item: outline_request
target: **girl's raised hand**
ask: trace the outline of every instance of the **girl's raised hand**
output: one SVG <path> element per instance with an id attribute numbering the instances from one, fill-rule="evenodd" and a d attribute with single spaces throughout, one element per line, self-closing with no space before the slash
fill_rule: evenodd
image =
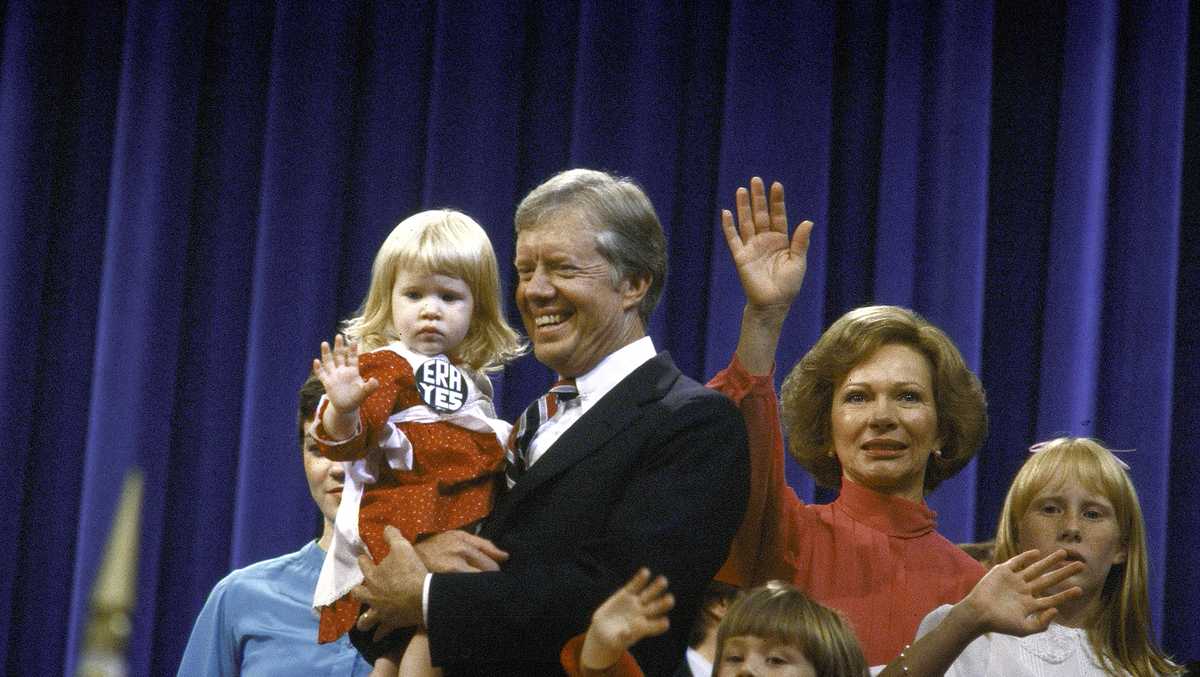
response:
<path id="1" fill-rule="evenodd" d="M 1058 612 L 1056 606 L 1082 595 L 1080 587 L 1072 587 L 1054 594 L 1043 596 L 1046 591 L 1085 569 L 1084 563 L 1077 561 L 1062 565 L 1068 553 L 1060 549 L 1041 559 L 1038 550 L 1026 551 L 991 569 L 962 602 L 976 614 L 983 632 L 998 632 L 1016 636 L 1024 636 L 1045 630 Z"/>
<path id="2" fill-rule="evenodd" d="M 1043 631 L 1058 613 L 1057 606 L 1082 595 L 1081 589 L 1077 585 L 1051 595 L 1041 596 L 1048 590 L 1084 569 L 1083 562 L 1073 562 L 1061 567 L 1068 554 L 1061 549 L 1043 558 L 1037 550 L 1026 551 L 991 569 L 962 601 L 952 607 L 947 615 L 932 629 L 907 648 L 880 673 L 879 677 L 922 677 L 930 675 L 944 675 L 970 643 L 986 633 L 997 632 L 1021 637 Z"/>
<path id="3" fill-rule="evenodd" d="M 340 334 L 335 338 L 332 350 L 327 342 L 321 342 L 321 358 L 313 360 L 313 372 L 321 380 L 332 408 L 342 415 L 356 412 L 366 398 L 380 386 L 379 382 L 374 378 L 364 381 L 360 375 L 358 367 L 357 344 L 353 343 L 347 344 Z"/>

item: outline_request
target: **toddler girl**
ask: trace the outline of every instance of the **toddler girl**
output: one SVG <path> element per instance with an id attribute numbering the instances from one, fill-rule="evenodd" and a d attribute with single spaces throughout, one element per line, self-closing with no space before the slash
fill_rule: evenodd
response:
<path id="1" fill-rule="evenodd" d="M 523 352 L 524 345 L 503 318 L 497 259 L 483 228 L 464 214 L 450 210 L 423 211 L 401 222 L 386 239 L 374 261 L 369 291 L 358 313 L 343 325 L 348 342 L 336 336 L 332 350 L 326 342 L 312 368 L 327 390 L 312 430 L 323 456 L 346 463 L 346 482 L 332 540 L 313 599 L 321 614 L 319 641 L 330 642 L 354 627 L 361 605 L 347 593 L 363 579 L 355 558 L 364 551 L 378 564 L 389 552 L 382 530 L 389 524 L 399 529 L 408 541 L 449 529 L 468 529 L 490 512 L 497 478 L 504 470 L 504 445 L 511 427 L 494 416 L 490 382 L 482 373 L 496 369 Z M 351 636 L 378 671 L 396 660 L 408 637 L 370 645 L 366 633 Z M 405 658 L 406 666 L 426 649 L 422 637 Z"/>

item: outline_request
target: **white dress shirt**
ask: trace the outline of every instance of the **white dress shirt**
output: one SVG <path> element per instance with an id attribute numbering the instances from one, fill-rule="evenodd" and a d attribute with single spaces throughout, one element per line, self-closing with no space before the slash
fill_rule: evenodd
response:
<path id="1" fill-rule="evenodd" d="M 645 336 L 621 348 L 605 357 L 591 370 L 575 379 L 575 384 L 580 396 L 559 404 L 556 414 L 537 429 L 528 452 L 528 466 L 532 467 L 565 432 L 614 387 L 636 369 L 657 355 L 650 336 Z"/>
<path id="2" fill-rule="evenodd" d="M 684 654 L 692 677 L 711 677 L 713 672 L 714 665 L 693 648 L 689 647 Z"/>
<path id="3" fill-rule="evenodd" d="M 1066 627 L 1052 622 L 1045 631 L 1020 638 L 1000 633 L 988 633 L 971 642 L 944 674 L 948 677 L 1105 677 L 1109 673 L 1100 667 L 1100 663 L 1092 649 L 1085 629 Z M 945 619 L 952 606 L 942 605 L 928 614 L 920 625 L 917 634 L 918 638 L 929 632 Z"/>

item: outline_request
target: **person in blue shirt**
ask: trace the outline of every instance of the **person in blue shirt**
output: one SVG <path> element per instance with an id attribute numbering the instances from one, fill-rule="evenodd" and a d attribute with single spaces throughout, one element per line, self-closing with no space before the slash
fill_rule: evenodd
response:
<path id="1" fill-rule="evenodd" d="M 344 476 L 342 465 L 317 455 L 315 442 L 307 432 L 323 390 L 319 380 L 311 376 L 300 389 L 299 430 L 304 467 L 312 497 L 323 515 L 322 535 L 296 552 L 259 562 L 234 571 L 217 583 L 196 620 L 177 675 L 181 676 L 368 675 L 372 669 L 345 636 L 329 644 L 317 644 L 318 617 L 312 607 L 313 592 L 333 531 L 333 523 L 340 500 Z"/>

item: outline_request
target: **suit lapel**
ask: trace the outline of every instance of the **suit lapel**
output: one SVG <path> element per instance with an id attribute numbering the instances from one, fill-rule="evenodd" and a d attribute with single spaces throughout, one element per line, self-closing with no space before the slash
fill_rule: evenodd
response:
<path id="1" fill-rule="evenodd" d="M 626 429 L 641 413 L 646 405 L 662 399 L 681 374 L 664 351 L 640 366 L 621 381 L 569 428 L 497 503 L 492 522 L 498 524 L 512 507 L 544 483 L 599 449 L 618 433 Z"/>

